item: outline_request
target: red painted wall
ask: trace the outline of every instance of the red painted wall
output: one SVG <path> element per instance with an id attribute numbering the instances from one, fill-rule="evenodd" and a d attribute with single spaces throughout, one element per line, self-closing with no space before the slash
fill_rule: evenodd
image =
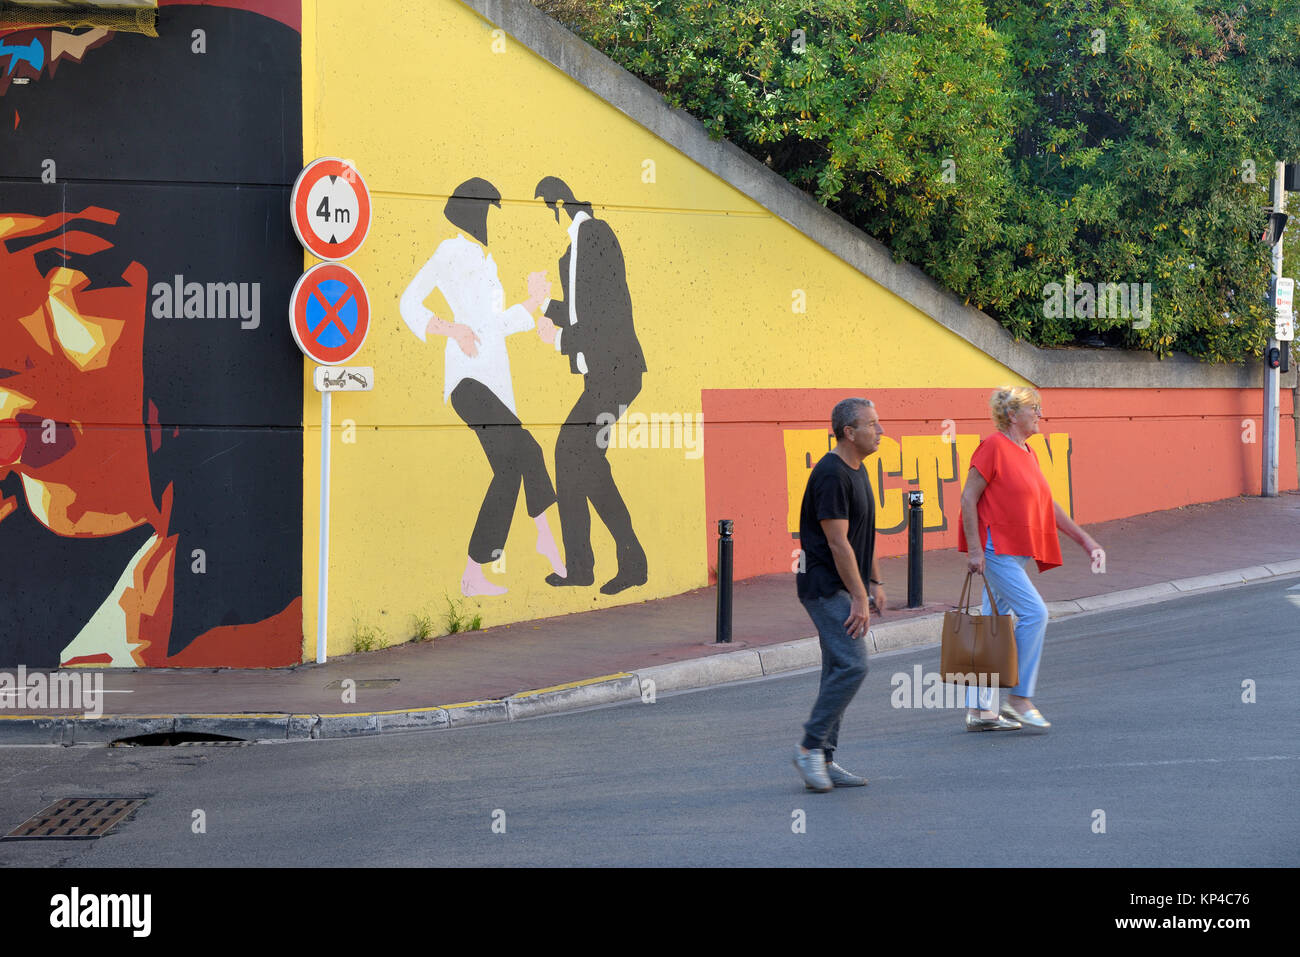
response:
<path id="1" fill-rule="evenodd" d="M 878 554 L 886 556 L 906 553 L 906 531 L 902 519 L 904 490 L 920 488 L 926 492 L 925 548 L 955 548 L 960 496 L 973 447 L 995 430 L 988 411 L 989 389 L 704 390 L 707 561 L 712 565 L 718 518 L 736 520 L 735 577 L 790 571 L 798 540 L 791 527 L 810 467 L 833 443 L 829 427 L 830 410 L 841 398 L 857 394 L 874 400 L 886 434 L 880 451 L 866 462 L 877 498 Z M 1037 450 L 1057 497 L 1075 519 L 1085 524 L 1261 492 L 1262 392 L 1258 389 L 1041 389 L 1045 419 Z M 1281 489 L 1297 488 L 1296 460 L 1291 445 L 1292 395 L 1282 392 Z"/>

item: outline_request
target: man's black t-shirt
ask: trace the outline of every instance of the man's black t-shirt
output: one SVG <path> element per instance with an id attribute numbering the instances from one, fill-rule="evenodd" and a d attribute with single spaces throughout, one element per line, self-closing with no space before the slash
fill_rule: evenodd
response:
<path id="1" fill-rule="evenodd" d="M 865 466 L 853 470 L 833 451 L 827 453 L 812 470 L 803 498 L 800 515 L 800 545 L 804 555 L 805 570 L 796 574 L 799 599 L 827 597 L 847 588 L 837 570 L 828 540 L 820 524 L 823 519 L 848 519 L 847 538 L 855 555 L 864 586 L 868 581 L 873 559 L 875 534 L 874 499 Z"/>

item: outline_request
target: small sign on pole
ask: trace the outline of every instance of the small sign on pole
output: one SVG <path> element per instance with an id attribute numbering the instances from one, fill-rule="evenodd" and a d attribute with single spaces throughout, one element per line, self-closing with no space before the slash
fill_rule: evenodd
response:
<path id="1" fill-rule="evenodd" d="M 1279 341 L 1294 341 L 1294 324 L 1293 302 L 1294 296 L 1294 279 L 1283 277 L 1277 280 L 1275 296 L 1276 324 L 1275 338 Z"/>
<path id="2" fill-rule="evenodd" d="M 322 263 L 312 268 L 300 278 L 292 294 L 290 307 L 291 331 L 298 346 L 308 357 L 323 365 L 339 365 L 347 362 L 360 350 L 368 334 L 370 311 L 367 291 L 360 278 L 349 267 L 336 263 Z"/>
<path id="3" fill-rule="evenodd" d="M 316 390 L 323 393 L 344 392 L 368 392 L 374 390 L 374 367 L 339 367 L 317 366 L 314 373 L 313 382 Z"/>
<path id="4" fill-rule="evenodd" d="M 291 196 L 291 216 L 294 229 L 301 243 L 314 255 L 323 260 L 339 261 L 347 258 L 358 250 L 367 237 L 371 222 L 371 201 L 367 185 L 355 168 L 341 159 L 326 157 L 309 164 L 298 177 Z"/>

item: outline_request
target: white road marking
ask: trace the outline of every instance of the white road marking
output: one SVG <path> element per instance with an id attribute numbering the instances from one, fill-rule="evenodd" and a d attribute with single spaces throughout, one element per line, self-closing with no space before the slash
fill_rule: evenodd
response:
<path id="1" fill-rule="evenodd" d="M 1239 761 L 1273 761 L 1300 760 L 1300 755 L 1270 755 L 1268 756 L 1245 756 L 1229 758 L 1193 758 L 1135 762 L 1118 762 L 1102 764 L 1063 766 L 1050 769 L 1064 771 L 1102 769 L 1128 767 L 1149 767 L 1210 763 L 1229 763 Z M 1019 773 L 1021 769 L 1008 769 Z"/>
<path id="2" fill-rule="evenodd" d="M 134 690 L 125 690 L 103 689 L 96 694 L 127 693 L 134 693 Z M 20 692 L 16 691 L 0 691 L 0 697 L 17 697 Z M 26 690 L 31 691 L 30 687 Z"/>

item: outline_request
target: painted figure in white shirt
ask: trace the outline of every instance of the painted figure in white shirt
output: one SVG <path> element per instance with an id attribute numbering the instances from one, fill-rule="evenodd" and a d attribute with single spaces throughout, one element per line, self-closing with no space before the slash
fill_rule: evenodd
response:
<path id="1" fill-rule="evenodd" d="M 460 185 L 448 202 L 444 214 L 462 232 L 442 243 L 409 285 L 401 299 L 400 312 L 405 324 L 424 342 L 429 334 L 446 336 L 444 397 L 479 440 L 494 472 L 472 534 L 460 590 L 465 596 L 505 594 L 506 589 L 486 579 L 483 567 L 501 558 L 522 481 L 528 511 L 537 528 L 537 551 L 548 559 L 556 575 L 567 572 L 545 513 L 557 500 L 540 447 L 518 418 L 510 373 L 506 337 L 534 329 L 534 317 L 551 289 L 543 271 L 528 276 L 529 299 L 506 309 L 496 263 L 487 251 L 487 214 L 490 206 L 500 207 L 500 193 L 487 181 L 476 177 Z M 438 318 L 423 302 L 436 289 L 441 291 L 453 313 L 454 322 Z"/>

